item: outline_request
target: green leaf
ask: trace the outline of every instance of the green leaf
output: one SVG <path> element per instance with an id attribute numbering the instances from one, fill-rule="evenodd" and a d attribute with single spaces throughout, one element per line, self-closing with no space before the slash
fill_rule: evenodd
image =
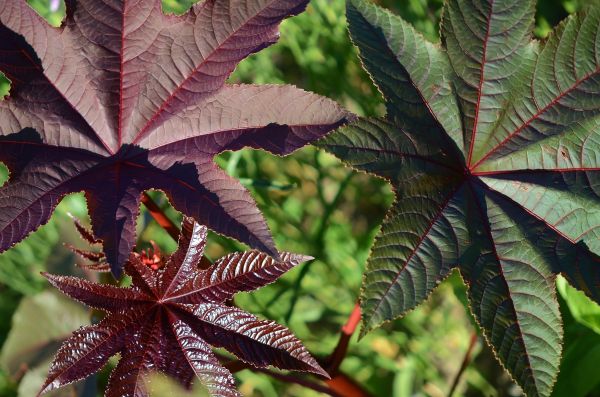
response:
<path id="1" fill-rule="evenodd" d="M 51 359 L 62 342 L 71 335 L 73 329 L 89 324 L 89 314 L 81 304 L 72 301 L 57 293 L 46 291 L 31 297 L 24 298 L 12 318 L 12 327 L 7 339 L 0 353 L 0 367 L 13 375 L 23 368 L 29 368 L 46 363 Z M 43 377 L 38 385 L 37 391 L 43 382 Z"/>
<path id="2" fill-rule="evenodd" d="M 595 303 L 586 296 L 585 294 L 570 286 L 564 278 L 560 277 L 557 280 L 557 288 L 562 297 L 566 302 L 571 314 L 576 321 L 584 325 L 600 335 L 600 306 Z"/>
<path id="3" fill-rule="evenodd" d="M 2 73 L 0 73 L 0 99 L 3 98 L 9 94 L 10 86 L 10 80 Z"/>
<path id="4" fill-rule="evenodd" d="M 404 20 L 364 0 L 349 0 L 347 8 L 350 35 L 357 46 L 364 66 L 386 98 L 386 120 L 362 119 L 321 140 L 320 145 L 353 167 L 389 180 L 396 196 L 373 246 L 363 279 L 362 304 L 364 333 L 419 306 L 454 267 L 459 269 L 467 287 L 471 310 L 499 360 L 529 396 L 550 396 L 561 357 L 563 333 L 555 286 L 557 273 L 596 302 L 600 302 L 600 189 L 600 12 L 597 6 L 565 20 L 542 45 L 531 39 L 536 4 L 529 0 L 447 0 L 441 27 L 441 47 L 428 42 Z"/>
<path id="5" fill-rule="evenodd" d="M 561 369 L 552 396 L 557 397 L 585 397 L 598 395 L 600 388 L 600 379 L 597 375 L 597 364 L 600 359 L 600 335 L 578 319 L 578 306 L 592 308 L 593 303 L 584 300 L 582 295 L 567 284 L 563 278 L 559 277 L 556 282 L 560 296 L 561 312 L 564 318 L 565 338 L 565 349 L 561 363 Z"/>
<path id="6" fill-rule="evenodd" d="M 470 165 L 472 160 L 480 158 L 481 146 L 495 129 L 499 112 L 514 93 L 514 88 L 524 86 L 523 71 L 531 67 L 536 45 L 529 43 L 534 20 L 535 2 L 531 0 L 505 0 L 495 1 L 453 0 L 446 3 L 441 26 L 443 42 L 454 71 L 455 92 L 460 102 L 464 144 L 467 151 L 467 161 Z M 518 61 L 521 67 L 515 67 Z"/>
<path id="7" fill-rule="evenodd" d="M 362 1 L 349 1 L 347 11 L 351 39 L 358 46 L 362 63 L 386 99 L 388 116 L 397 118 L 400 123 L 426 125 L 438 130 L 440 123 L 458 145 L 462 147 L 461 127 L 460 120 L 454 116 L 458 111 L 458 105 L 451 88 L 452 81 L 446 76 L 450 76 L 451 67 L 447 55 L 436 46 L 428 42 L 409 24 L 385 10 Z M 422 105 L 424 101 L 428 103 L 427 107 Z"/>

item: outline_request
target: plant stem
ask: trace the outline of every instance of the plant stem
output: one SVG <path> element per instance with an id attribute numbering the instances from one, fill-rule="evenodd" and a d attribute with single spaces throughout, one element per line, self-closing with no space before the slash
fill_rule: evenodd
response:
<path id="1" fill-rule="evenodd" d="M 301 378 L 290 375 L 287 375 L 267 369 L 261 368 L 257 368 L 249 364 L 239 360 L 229 360 L 229 357 L 216 353 L 214 354 L 224 363 L 223 365 L 232 373 L 238 372 L 244 370 L 250 370 L 253 372 L 262 373 L 286 383 L 292 383 L 300 385 L 318 392 L 327 394 L 336 397 L 346 397 L 337 393 L 333 392 L 326 386 Z"/>
<path id="2" fill-rule="evenodd" d="M 347 375 L 343 373 L 339 373 L 330 379 L 326 379 L 318 378 L 324 381 L 326 385 L 321 385 L 296 376 L 282 374 L 268 369 L 256 368 L 249 364 L 238 360 L 234 360 L 225 363 L 224 365 L 229 371 L 233 373 L 245 370 L 251 370 L 252 372 L 265 374 L 275 379 L 288 383 L 292 383 L 300 385 L 310 389 L 316 391 L 335 397 L 373 397 Z M 216 354 L 223 361 L 227 361 L 227 357 Z"/>
<path id="3" fill-rule="evenodd" d="M 147 192 L 144 192 L 141 200 L 142 202 L 148 210 L 150 214 L 161 227 L 167 231 L 170 236 L 176 241 L 178 241 L 180 230 L 178 226 L 167 216 L 160 207 L 150 196 Z"/>
<path id="4" fill-rule="evenodd" d="M 469 345 L 462 362 L 460 367 L 454 379 L 451 387 L 448 394 L 448 397 L 452 397 L 454 393 L 456 388 L 458 385 L 461 378 L 471 361 L 472 352 L 475 346 L 478 339 L 477 331 L 473 331 L 470 340 Z"/>
<path id="5" fill-rule="evenodd" d="M 349 397 L 333 391 L 330 387 L 321 385 L 304 379 L 288 375 L 278 373 L 267 369 L 256 368 L 252 371 L 269 375 L 269 376 L 284 382 L 287 383 L 294 383 L 313 390 L 322 393 L 335 397 Z"/>
<path id="6" fill-rule="evenodd" d="M 373 397 L 369 392 L 362 388 L 362 387 L 346 374 L 340 372 L 330 380 L 326 380 L 327 385 L 329 389 L 338 395 L 345 397 Z"/>
<path id="7" fill-rule="evenodd" d="M 357 301 L 345 325 L 342 327 L 340 337 L 337 345 L 330 357 L 328 361 L 327 368 L 328 373 L 332 375 L 336 375 L 342 362 L 347 354 L 349 343 L 361 319 L 361 311 L 359 303 Z"/>

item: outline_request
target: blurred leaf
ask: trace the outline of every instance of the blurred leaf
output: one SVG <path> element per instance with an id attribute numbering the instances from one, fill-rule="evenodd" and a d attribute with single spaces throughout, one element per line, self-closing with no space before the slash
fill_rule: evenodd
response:
<path id="1" fill-rule="evenodd" d="M 8 95 L 10 87 L 10 81 L 4 74 L 0 72 L 0 98 L 2 98 Z M 4 181 L 3 177 L 1 181 Z"/>
<path id="2" fill-rule="evenodd" d="M 205 387 L 202 386 L 200 382 L 195 382 L 190 390 L 183 389 L 180 384 L 168 377 L 159 373 L 156 373 L 149 376 L 147 382 L 148 389 L 150 392 L 150 397 L 161 397 L 165 396 L 174 397 L 205 397 L 209 395 Z"/>
<path id="3" fill-rule="evenodd" d="M 2 370 L 0 370 L 0 396 L 5 397 L 17 397 L 17 386 L 15 382 Z"/>
<path id="4" fill-rule="evenodd" d="M 588 307 L 587 302 L 583 303 L 578 295 L 567 291 L 566 298 L 564 292 L 571 288 L 560 277 L 557 283 L 560 293 L 559 298 L 561 313 L 563 318 L 565 333 L 564 337 L 565 347 L 561 364 L 561 369 L 551 397 L 590 397 L 600 395 L 600 376 L 598 372 L 598 364 L 600 360 L 600 335 L 586 324 L 578 319 L 582 307 Z M 575 308 L 574 313 L 571 308 Z"/>
<path id="5" fill-rule="evenodd" d="M 35 396 L 40 390 L 41 386 L 46 378 L 51 362 L 50 358 L 48 360 L 38 365 L 26 372 L 19 384 L 17 397 L 28 397 Z M 84 383 L 83 382 L 79 382 L 58 390 L 54 390 L 45 394 L 44 397 L 72 397 L 79 396 Z"/>
<path id="6" fill-rule="evenodd" d="M 413 359 L 408 359 L 404 361 L 404 365 L 398 370 L 394 379 L 393 390 L 393 396 L 400 397 L 409 396 L 413 394 L 413 383 L 415 376 L 415 364 Z"/>
<path id="7" fill-rule="evenodd" d="M 163 12 L 167 14 L 172 14 L 180 15 L 184 13 L 189 10 L 189 8 L 195 3 L 199 0 L 162 0 L 163 8 Z"/>
<path id="8" fill-rule="evenodd" d="M 566 280 L 561 276 L 557 278 L 557 287 L 559 292 L 565 301 L 574 319 L 580 323 L 588 327 L 600 335 L 600 306 L 591 300 L 582 292 L 570 286 Z"/>
<path id="9" fill-rule="evenodd" d="M 56 27 L 60 26 L 65 16 L 66 10 L 65 4 L 64 0 L 27 0 L 28 4 L 39 14 L 48 21 L 49 24 Z"/>
<path id="10" fill-rule="evenodd" d="M 598 370 L 598 363 L 600 363 L 600 335 L 589 333 L 580 336 L 567 345 L 564 353 L 564 357 L 561 363 L 561 371 L 559 374 L 559 380 L 556 385 L 552 397 L 575 397 L 596 396 L 599 394 L 588 394 L 600 384 L 600 376 Z"/>
<path id="11" fill-rule="evenodd" d="M 72 301 L 55 292 L 47 291 L 22 300 L 12 319 L 12 327 L 7 339 L 0 353 L 0 367 L 13 375 L 25 368 L 29 368 L 48 363 L 49 359 L 53 357 L 58 347 L 73 331 L 83 325 L 89 324 L 89 315 L 82 305 Z"/>

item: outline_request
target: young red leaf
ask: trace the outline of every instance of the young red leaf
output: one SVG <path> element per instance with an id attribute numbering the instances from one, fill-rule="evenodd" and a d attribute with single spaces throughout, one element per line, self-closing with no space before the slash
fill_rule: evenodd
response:
<path id="1" fill-rule="evenodd" d="M 280 20 L 304 11 L 308 0 L 204 0 L 183 17 L 162 14 L 160 0 L 129 2 L 121 0 L 72 0 L 67 2 L 67 18 L 61 28 L 52 28 L 22 0 L 5 0 L 0 9 L 0 70 L 12 80 L 10 98 L 0 102 L 0 158 L 11 170 L 11 181 L 0 189 L 0 250 L 7 249 L 48 220 L 53 209 L 65 194 L 85 190 L 95 235 L 103 241 L 106 259 L 117 276 L 133 247 L 141 192 L 150 189 L 159 189 L 165 192 L 176 208 L 218 232 L 235 238 L 267 253 L 277 255 L 268 227 L 248 191 L 216 166 L 212 158 L 223 151 L 251 147 L 285 155 L 320 137 L 346 120 L 350 115 L 332 101 L 291 86 L 226 85 L 225 80 L 243 58 L 277 41 Z"/>
<path id="2" fill-rule="evenodd" d="M 238 291 L 251 291 L 274 281 L 289 269 L 309 258 L 282 252 L 280 262 L 263 253 L 254 251 L 226 256 L 206 271 L 198 269 L 206 241 L 206 227 L 198 225 L 192 218 L 184 218 L 178 249 L 166 262 L 163 268 L 153 270 L 142 262 L 141 255 L 132 254 L 124 269 L 132 278 L 132 287 L 124 288 L 97 284 L 71 277 L 46 275 L 50 282 L 64 293 L 90 306 L 104 310 L 109 314 L 100 324 L 79 329 L 65 344 L 58 353 L 41 393 L 46 392 L 83 378 L 99 370 L 112 354 L 121 353 L 121 360 L 111 376 L 105 396 L 147 396 L 144 381 L 149 371 L 161 371 L 175 378 L 184 386 L 189 386 L 195 374 L 214 396 L 238 396 L 232 375 L 218 362 L 209 345 L 225 348 L 243 360 L 259 367 L 273 365 L 279 368 L 306 371 L 326 376 L 327 374 L 312 357 L 290 330 L 276 323 L 257 319 L 254 315 L 226 305 L 225 301 Z"/>
<path id="3" fill-rule="evenodd" d="M 348 0 L 347 9 L 350 35 L 359 49 L 363 64 L 386 99 L 387 118 L 361 120 L 324 139 L 323 146 L 352 166 L 390 180 L 397 197 L 374 244 L 366 269 L 361 298 L 363 333 L 406 313 L 422 302 L 454 268 L 458 268 L 466 283 L 472 311 L 499 359 L 529 396 L 549 396 L 558 371 L 562 345 L 562 328 L 554 281 L 561 272 L 572 284 L 600 303 L 600 196 L 597 189 L 600 179 L 600 8 L 592 7 L 563 21 L 543 44 L 530 38 L 535 14 L 535 0 L 446 0 L 441 28 L 441 46 L 427 42 L 408 22 L 365 0 Z"/>

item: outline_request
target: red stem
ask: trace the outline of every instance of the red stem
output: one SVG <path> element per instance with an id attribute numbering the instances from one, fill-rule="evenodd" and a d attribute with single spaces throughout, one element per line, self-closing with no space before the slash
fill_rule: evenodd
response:
<path id="1" fill-rule="evenodd" d="M 329 374 L 333 375 L 337 374 L 338 370 L 346 355 L 348 350 L 349 343 L 361 319 L 361 311 L 359 303 L 357 301 L 345 325 L 342 327 L 340 337 L 337 345 L 330 357 L 328 361 L 327 369 Z"/>
<path id="2" fill-rule="evenodd" d="M 148 210 L 150 214 L 161 227 L 167 231 L 170 236 L 176 241 L 178 241 L 180 230 L 178 226 L 171 220 L 146 192 L 144 192 L 141 200 L 142 202 Z"/>
<path id="3" fill-rule="evenodd" d="M 338 374 L 334 376 L 330 379 L 325 381 L 329 389 L 333 392 L 343 397 L 373 397 L 369 392 L 364 389 L 360 385 L 347 375 L 339 371 Z"/>

